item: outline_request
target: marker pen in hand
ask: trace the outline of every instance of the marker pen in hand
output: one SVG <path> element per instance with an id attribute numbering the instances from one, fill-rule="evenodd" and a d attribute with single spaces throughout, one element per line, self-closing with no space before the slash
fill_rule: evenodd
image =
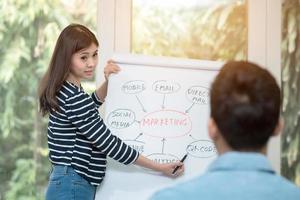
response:
<path id="1" fill-rule="evenodd" d="M 172 174 L 175 174 L 176 172 L 180 167 L 181 166 L 177 166 L 173 171 Z M 183 163 L 187 156 L 187 154 L 183 155 L 185 156 L 179 161 Z"/>

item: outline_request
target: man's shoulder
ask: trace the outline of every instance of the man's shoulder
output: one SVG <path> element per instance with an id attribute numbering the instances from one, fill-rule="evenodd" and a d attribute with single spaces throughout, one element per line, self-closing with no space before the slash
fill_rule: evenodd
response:
<path id="1" fill-rule="evenodd" d="M 296 185 L 292 182 L 284 177 L 280 176 L 281 175 L 276 175 L 275 180 L 272 182 L 276 182 L 276 187 L 274 183 L 274 190 L 277 189 L 277 191 L 281 191 L 281 193 L 283 193 L 287 195 L 296 195 L 300 200 L 300 187 Z"/>
<path id="2" fill-rule="evenodd" d="M 200 197 L 207 199 L 248 199 L 263 199 L 267 198 L 272 199 L 277 199 L 296 200 L 300 199 L 300 188 L 286 179 L 278 175 L 269 173 L 262 175 L 259 173 L 255 173 L 232 171 L 214 171 L 212 172 L 207 172 L 202 175 L 186 181 L 164 189 L 154 194 L 151 200 L 161 200 L 165 199 L 180 200 L 190 200 L 197 199 Z"/>
<path id="3" fill-rule="evenodd" d="M 182 182 L 170 187 L 168 187 L 157 192 L 152 196 L 151 200 L 157 200 L 170 199 L 174 200 L 187 199 L 198 199 L 197 196 L 201 194 L 202 197 L 205 197 L 202 195 L 206 195 L 203 193 L 208 193 L 213 192 L 207 184 L 207 180 L 211 179 L 209 174 L 203 174 L 203 175 L 193 178 L 184 182 Z"/>

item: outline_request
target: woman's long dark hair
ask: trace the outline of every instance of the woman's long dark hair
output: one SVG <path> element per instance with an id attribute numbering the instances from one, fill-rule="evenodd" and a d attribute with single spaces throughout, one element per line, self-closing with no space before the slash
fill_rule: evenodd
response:
<path id="1" fill-rule="evenodd" d="M 73 54 L 81 50 L 89 47 L 93 43 L 99 46 L 99 44 L 95 36 L 89 29 L 82 25 L 78 24 L 69 24 L 61 33 L 58 38 L 51 60 L 47 71 L 41 80 L 40 83 L 38 92 L 39 96 L 39 109 L 43 116 L 53 111 L 59 110 L 59 108 L 56 96 L 57 93 L 68 76 L 70 72 L 71 59 Z"/>

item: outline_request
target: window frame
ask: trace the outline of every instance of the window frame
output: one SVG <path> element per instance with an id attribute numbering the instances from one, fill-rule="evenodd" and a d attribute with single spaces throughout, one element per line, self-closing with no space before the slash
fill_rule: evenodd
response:
<path id="1" fill-rule="evenodd" d="M 281 69 L 280 65 L 281 61 L 281 10 L 282 0 L 247 0 L 248 6 L 248 60 L 259 64 L 268 69 L 275 77 L 280 86 L 281 81 Z M 97 5 L 98 9 L 97 23 L 98 25 L 98 36 L 100 43 L 100 60 L 96 72 L 96 83 L 98 84 L 104 81 L 102 73 L 107 60 L 111 58 L 114 52 L 123 53 L 130 53 L 131 45 L 131 20 L 132 0 L 114 0 L 110 1 L 104 0 L 99 0 Z M 270 140 L 267 151 L 267 155 L 270 160 L 272 165 L 277 173 L 280 173 L 281 160 L 281 148 L 280 137 L 277 137 Z"/>

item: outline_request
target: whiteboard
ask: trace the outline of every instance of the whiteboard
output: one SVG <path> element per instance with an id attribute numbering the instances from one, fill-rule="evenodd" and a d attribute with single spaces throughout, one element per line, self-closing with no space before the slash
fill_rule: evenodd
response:
<path id="1" fill-rule="evenodd" d="M 148 158 L 161 163 L 173 162 L 181 159 L 184 155 L 189 154 L 185 162 L 185 175 L 175 179 L 164 176 L 157 172 L 133 165 L 126 166 L 108 158 L 106 177 L 103 182 L 98 188 L 95 200 L 140 200 L 147 199 L 154 191 L 193 177 L 204 172 L 207 166 L 216 156 L 216 150 L 207 133 L 207 125 L 209 117 L 209 89 L 212 82 L 223 63 L 219 62 L 161 57 L 153 57 L 137 55 L 116 54 L 113 58 L 122 70 L 118 74 L 110 75 L 106 102 L 104 120 L 111 131 L 127 144 Z"/>

